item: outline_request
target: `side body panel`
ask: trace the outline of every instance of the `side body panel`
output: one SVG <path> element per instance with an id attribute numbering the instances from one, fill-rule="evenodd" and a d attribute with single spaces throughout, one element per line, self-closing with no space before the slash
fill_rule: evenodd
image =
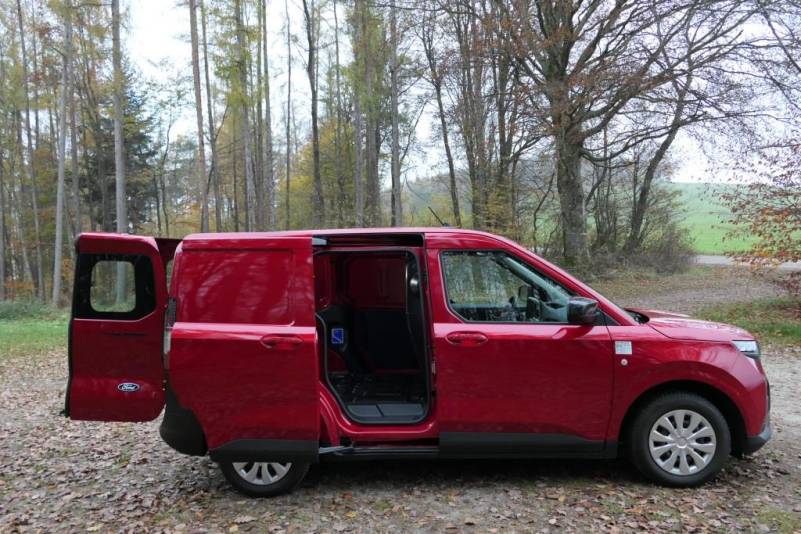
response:
<path id="1" fill-rule="evenodd" d="M 177 304 L 177 320 L 173 326 L 169 362 L 170 383 L 181 405 L 193 411 L 203 428 L 208 446 L 213 456 L 221 451 L 273 449 L 279 457 L 297 448 L 301 455 L 316 454 L 319 432 L 318 358 L 316 352 L 317 337 L 314 318 L 314 287 L 310 237 L 273 237 L 264 235 L 226 240 L 204 240 L 196 236 L 184 242 L 177 256 L 171 293 Z"/>
<path id="2" fill-rule="evenodd" d="M 759 362 L 743 355 L 731 343 L 724 341 L 717 342 L 673 339 L 663 335 L 646 325 L 634 326 L 610 326 L 609 330 L 614 340 L 631 342 L 632 355 L 616 356 L 615 375 L 616 388 L 608 433 L 611 439 L 616 439 L 629 407 L 642 395 L 655 387 L 672 382 L 695 382 L 714 388 L 730 399 L 742 416 L 747 436 L 758 435 L 768 415 L 768 385 Z M 620 364 L 624 358 L 627 365 Z"/>

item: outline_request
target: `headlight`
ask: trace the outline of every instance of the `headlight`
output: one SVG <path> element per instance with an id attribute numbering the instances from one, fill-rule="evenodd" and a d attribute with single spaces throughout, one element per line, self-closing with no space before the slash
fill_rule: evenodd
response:
<path id="1" fill-rule="evenodd" d="M 754 340 L 736 340 L 732 342 L 737 349 L 745 355 L 752 358 L 757 359 L 760 357 L 760 348 L 758 342 Z"/>

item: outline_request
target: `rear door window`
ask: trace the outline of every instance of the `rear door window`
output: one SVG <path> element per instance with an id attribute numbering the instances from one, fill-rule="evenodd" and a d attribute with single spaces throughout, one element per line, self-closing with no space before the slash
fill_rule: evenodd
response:
<path id="1" fill-rule="evenodd" d="M 143 317 L 155 310 L 156 300 L 153 267 L 149 257 L 137 255 L 81 254 L 79 258 L 75 284 L 74 317 L 90 319 L 104 319 L 135 320 Z"/>

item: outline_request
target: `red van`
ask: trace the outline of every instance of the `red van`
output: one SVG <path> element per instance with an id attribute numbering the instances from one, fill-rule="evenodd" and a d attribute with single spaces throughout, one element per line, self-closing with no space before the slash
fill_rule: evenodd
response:
<path id="1" fill-rule="evenodd" d="M 66 415 L 74 420 L 149 421 L 164 413 L 159 433 L 170 446 L 187 455 L 210 455 L 236 489 L 255 497 L 290 492 L 318 459 L 457 458 L 612 458 L 624 451 L 645 476 L 669 486 L 695 486 L 718 474 L 730 454 L 754 453 L 771 437 L 769 388 L 755 337 L 737 328 L 649 310 L 624 310 L 557 267 L 507 239 L 481 232 L 446 228 L 403 228 L 251 233 L 195 234 L 179 240 L 92 232 L 79 236 L 70 335 Z"/>

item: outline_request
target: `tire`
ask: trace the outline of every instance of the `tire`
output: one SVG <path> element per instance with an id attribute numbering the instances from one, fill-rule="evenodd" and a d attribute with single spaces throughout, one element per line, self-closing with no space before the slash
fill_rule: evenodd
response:
<path id="1" fill-rule="evenodd" d="M 271 497 L 292 492 L 302 481 L 309 469 L 309 463 L 249 462 L 231 462 L 227 461 L 219 464 L 221 471 L 230 484 L 238 491 L 247 496 L 260 498 Z M 287 472 L 282 472 L 285 467 Z"/>
<path id="2" fill-rule="evenodd" d="M 731 451 L 731 433 L 725 418 L 713 404 L 699 395 L 677 391 L 656 397 L 641 408 L 630 426 L 627 441 L 631 461 L 644 476 L 660 484 L 675 487 L 691 487 L 700 485 L 716 476 L 727 462 Z"/>

